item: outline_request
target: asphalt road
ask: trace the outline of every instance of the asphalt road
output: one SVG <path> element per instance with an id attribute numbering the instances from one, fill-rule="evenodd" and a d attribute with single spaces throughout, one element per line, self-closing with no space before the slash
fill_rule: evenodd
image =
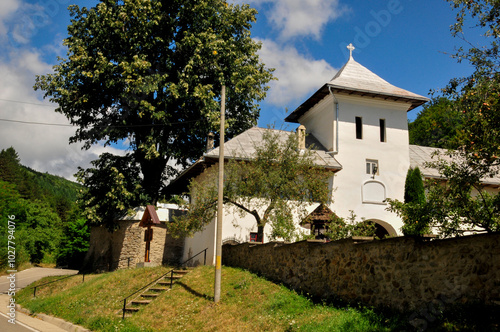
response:
<path id="1" fill-rule="evenodd" d="M 42 278 L 47 276 L 76 274 L 79 272 L 76 270 L 54 269 L 52 268 L 40 268 L 36 267 L 14 273 L 15 277 L 15 288 L 18 289 L 24 288 L 36 281 Z M 0 276 L 0 293 L 6 293 L 10 288 L 10 282 L 8 278 L 10 276 Z"/>
<path id="2" fill-rule="evenodd" d="M 8 276 L 0 276 L 0 331 L 5 332 L 64 332 L 65 330 L 51 324 L 17 311 L 9 307 L 11 297 L 8 292 L 15 288 L 16 291 L 26 287 L 32 283 L 44 277 L 49 276 L 77 274 L 78 270 L 68 270 L 45 268 L 33 268 L 13 273 Z M 8 321 L 14 317 L 15 325 Z M 10 277 L 14 275 L 15 278 Z"/>
<path id="3" fill-rule="evenodd" d="M 16 319 L 15 324 L 9 323 L 9 321 L 7 321 L 11 318 L 5 314 L 6 313 L 0 312 L 0 331 L 11 332 L 28 332 L 41 331 L 37 329 L 30 327 L 30 326 L 23 323 Z"/>

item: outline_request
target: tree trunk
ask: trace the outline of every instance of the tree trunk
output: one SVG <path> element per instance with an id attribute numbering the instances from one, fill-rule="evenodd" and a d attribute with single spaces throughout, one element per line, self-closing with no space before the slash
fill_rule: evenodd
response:
<path id="1" fill-rule="evenodd" d="M 263 243 L 264 237 L 264 226 L 266 225 L 258 225 L 257 240 L 257 242 Z"/>
<path id="2" fill-rule="evenodd" d="M 141 167 L 141 171 L 143 175 L 142 184 L 143 189 L 145 193 L 149 196 L 149 204 L 156 205 L 160 197 L 160 191 L 163 185 L 162 181 L 163 179 L 163 174 L 167 163 L 165 159 L 160 157 L 153 159 L 143 159 L 139 161 Z"/>

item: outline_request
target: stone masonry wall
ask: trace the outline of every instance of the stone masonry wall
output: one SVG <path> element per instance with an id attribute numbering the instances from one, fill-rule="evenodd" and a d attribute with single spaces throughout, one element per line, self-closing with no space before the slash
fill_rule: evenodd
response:
<path id="1" fill-rule="evenodd" d="M 282 282 L 299 291 L 324 298 L 335 297 L 350 301 L 359 301 L 369 305 L 387 307 L 403 311 L 418 309 L 435 301 L 456 302 L 480 301 L 486 304 L 491 304 L 500 301 L 500 234 L 486 234 L 453 239 L 439 240 L 424 242 L 415 238 L 401 237 L 355 244 L 351 239 L 326 243 L 314 241 L 305 241 L 292 244 L 275 243 L 257 244 L 224 245 L 222 257 L 224 265 L 244 268 L 262 275 L 272 280 Z"/>
<path id="2" fill-rule="evenodd" d="M 87 270 L 97 271 L 96 270 L 106 271 L 130 267 L 135 267 L 136 263 L 144 262 L 145 250 L 145 245 L 144 238 L 145 228 L 139 226 L 139 221 L 119 221 L 119 229 L 111 233 L 103 226 L 92 227 L 90 239 L 90 247 L 85 259 L 84 268 Z M 150 262 L 158 264 L 174 265 L 179 263 L 183 253 L 184 239 L 174 239 L 169 235 L 165 223 L 157 226 L 153 226 L 153 240 L 150 246 Z"/>

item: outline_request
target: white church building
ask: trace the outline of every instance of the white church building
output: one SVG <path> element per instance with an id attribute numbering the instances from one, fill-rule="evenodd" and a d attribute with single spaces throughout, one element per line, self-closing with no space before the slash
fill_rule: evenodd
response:
<path id="1" fill-rule="evenodd" d="M 286 121 L 299 125 L 297 131 L 305 131 L 307 135 L 299 134 L 299 145 L 312 148 L 315 164 L 332 174 L 328 183 L 333 199 L 331 206 L 307 205 L 308 213 L 321 224 L 333 213 L 340 217 L 348 218 L 353 210 L 357 221 L 365 220 L 375 223 L 378 237 L 401 235 L 402 220 L 394 213 L 387 211 L 386 198 L 404 201 L 404 186 L 408 169 L 419 167 L 424 177 L 442 179 L 436 169 L 426 168 L 426 162 L 433 161 L 433 154 L 440 149 L 414 145 L 410 145 L 407 123 L 407 112 L 427 102 L 427 98 L 392 85 L 354 60 L 352 56 L 353 46 L 349 45 L 351 53 L 349 60 L 334 76 L 287 116 Z M 157 221 L 152 227 L 150 247 L 145 244 L 145 229 L 140 227 L 145 211 L 144 207 L 137 208 L 134 215 L 117 220 L 119 230 L 110 234 L 103 226 L 92 226 L 90 246 L 85 262 L 91 270 L 110 270 L 129 267 L 145 261 L 145 251 L 153 264 L 175 264 L 191 259 L 190 264 L 215 264 L 216 230 L 215 219 L 207 225 L 204 230 L 184 239 L 173 239 L 167 228 L 174 216 L 182 213 L 176 205 L 163 205 L 154 210 Z M 257 222 L 251 214 L 241 215 L 230 205 L 226 205 L 223 218 L 222 243 L 256 242 L 257 238 Z M 217 167 L 219 156 L 219 148 L 214 149 L 212 141 L 204 155 L 169 184 L 168 189 L 171 194 L 187 194 L 189 181 L 200 179 L 208 167 Z M 252 127 L 225 143 L 224 160 L 250 158 L 262 141 L 263 133 L 271 129 Z M 497 193 L 500 187 L 500 177 L 482 180 L 486 191 Z M 308 234 L 311 227 L 295 216 L 296 228 L 301 232 Z M 264 243 L 273 240 L 270 236 L 271 224 L 264 227 Z M 275 131 L 285 141 L 289 135 L 295 135 L 296 131 Z"/>
<path id="2" fill-rule="evenodd" d="M 322 86 L 290 114 L 284 120 L 306 127 L 306 145 L 314 144 L 315 158 L 317 164 L 333 172 L 329 185 L 333 192 L 333 203 L 328 208 L 339 217 L 347 218 L 352 210 L 359 219 L 375 222 L 379 234 L 401 235 L 402 221 L 397 215 L 386 210 L 385 198 L 404 200 L 404 185 L 408 168 L 418 166 L 423 168 L 423 162 L 430 160 L 430 156 L 434 149 L 409 145 L 407 122 L 407 112 L 427 102 L 427 98 L 397 87 L 389 83 L 354 60 L 351 49 L 350 58 L 331 80 Z M 223 221 L 223 242 L 233 241 L 239 243 L 252 241 L 257 231 L 257 223 L 251 215 L 242 218 L 227 205 Z M 225 143 L 225 159 L 237 158 L 243 154 L 251 155 L 254 146 L 260 142 L 264 130 L 275 130 L 253 127 Z M 207 152 L 195 163 L 170 184 L 169 188 L 178 193 L 186 192 L 189 181 L 201 175 L 207 166 L 217 165 L 219 148 Z M 204 230 L 185 240 L 184 251 L 184 259 L 208 247 L 209 262 L 214 257 L 216 226 L 215 219 Z M 269 241 L 269 230 L 265 228 L 264 243 Z M 282 131 L 284 137 L 295 132 Z"/>

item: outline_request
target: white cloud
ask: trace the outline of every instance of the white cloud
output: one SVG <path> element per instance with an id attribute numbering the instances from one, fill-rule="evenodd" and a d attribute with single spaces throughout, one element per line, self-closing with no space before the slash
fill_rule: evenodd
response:
<path id="1" fill-rule="evenodd" d="M 20 0 L 2 0 L 2 4 L 0 7 L 0 40 L 3 40 L 6 36 L 8 32 L 7 21 L 11 18 L 12 14 L 16 12 L 18 9 L 20 5 Z"/>
<path id="2" fill-rule="evenodd" d="M 23 164 L 39 171 L 56 174 L 72 180 L 78 166 L 88 167 L 91 160 L 95 159 L 104 151 L 120 154 L 125 152 L 114 148 L 95 146 L 87 151 L 81 150 L 82 144 L 69 144 L 68 139 L 75 131 L 75 127 L 40 125 L 0 121 L 0 149 L 5 149 L 11 146 L 15 148 L 19 155 Z M 16 49 L 9 58 L 2 59 L 0 65 L 0 119 L 7 119 L 31 122 L 69 124 L 68 120 L 61 114 L 54 112 L 55 105 L 41 101 L 37 98 L 37 93 L 33 89 L 36 74 L 44 74 L 51 71 L 51 66 L 40 59 L 40 55 L 37 51 L 24 49 Z"/>
<path id="3" fill-rule="evenodd" d="M 266 9 L 266 16 L 271 24 L 280 31 L 281 38 L 285 40 L 298 36 L 311 36 L 319 40 L 326 24 L 336 19 L 348 11 L 348 7 L 341 5 L 339 0 L 250 0 L 250 4 L 260 5 L 271 4 L 271 8 Z"/>
<path id="4" fill-rule="evenodd" d="M 270 89 L 266 101 L 272 104 L 279 106 L 286 105 L 291 102 L 301 100 L 330 80 L 335 74 L 337 70 L 324 60 L 317 60 L 306 57 L 302 55 L 292 46 L 283 46 L 273 41 L 264 39 L 265 40 L 259 40 L 262 44 L 262 48 L 259 52 L 260 57 L 267 67 L 276 68 L 274 75 L 279 79 L 270 83 Z"/>

